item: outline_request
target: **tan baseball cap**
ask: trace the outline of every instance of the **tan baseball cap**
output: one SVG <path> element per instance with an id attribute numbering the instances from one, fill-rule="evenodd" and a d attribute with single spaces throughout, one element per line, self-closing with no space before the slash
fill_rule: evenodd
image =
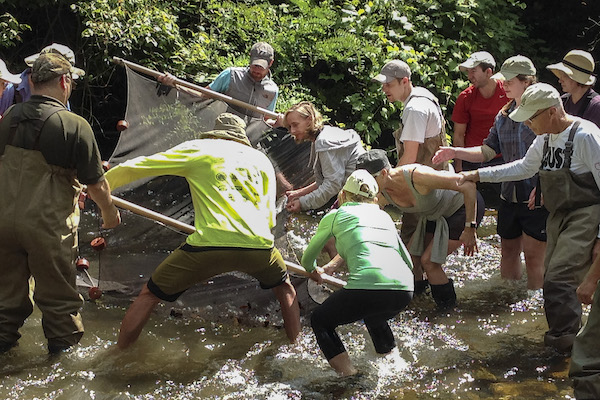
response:
<path id="1" fill-rule="evenodd" d="M 537 112 L 544 109 L 561 104 L 561 100 L 559 92 L 551 85 L 544 83 L 538 83 L 530 86 L 525 90 L 521 98 L 521 103 L 514 111 L 510 113 L 509 117 L 516 122 L 523 122 L 529 119 Z"/>
<path id="2" fill-rule="evenodd" d="M 521 55 L 517 55 L 509 58 L 503 63 L 499 72 L 492 76 L 492 78 L 497 79 L 502 79 L 509 80 L 519 75 L 531 76 L 535 76 L 537 71 L 533 63 L 530 59 L 526 57 Z"/>
<path id="3" fill-rule="evenodd" d="M 274 58 L 274 51 L 271 45 L 265 42 L 258 42 L 253 45 L 250 52 L 250 65 L 258 65 L 266 69 L 269 68 L 269 64 Z"/>
<path id="4" fill-rule="evenodd" d="M 560 78 L 559 71 L 563 72 L 573 80 L 583 85 L 593 85 L 596 81 L 596 75 L 594 72 L 595 63 L 591 54 L 582 50 L 571 50 L 566 54 L 561 62 L 549 65 L 546 68 L 553 72 L 556 76 Z"/>
<path id="5" fill-rule="evenodd" d="M 372 79 L 383 84 L 388 83 L 396 79 L 401 79 L 405 77 L 411 78 L 411 72 L 410 68 L 407 63 L 401 60 L 392 60 L 385 64 L 380 73 Z"/>
<path id="6" fill-rule="evenodd" d="M 73 78 L 74 76 L 74 72 L 78 68 L 73 67 L 71 63 L 62 55 L 54 53 L 46 53 L 40 55 L 35 61 L 32 66 L 31 79 L 34 84 L 48 81 L 54 78 L 64 74 L 70 73 Z"/>

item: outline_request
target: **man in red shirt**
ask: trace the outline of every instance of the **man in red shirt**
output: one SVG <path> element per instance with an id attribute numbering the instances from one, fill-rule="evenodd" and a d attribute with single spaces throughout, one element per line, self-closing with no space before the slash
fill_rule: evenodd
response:
<path id="1" fill-rule="evenodd" d="M 454 123 L 453 146 L 457 147 L 472 147 L 481 146 L 494 122 L 494 119 L 501 108 L 508 102 L 503 86 L 503 81 L 493 76 L 496 63 L 492 55 L 484 51 L 472 53 L 466 61 L 459 65 L 459 69 L 468 74 L 468 78 L 472 85 L 459 94 L 451 117 Z M 474 164 L 456 159 L 453 164 L 456 171 L 475 169 L 483 165 Z M 502 163 L 502 157 L 497 157 L 485 165 L 491 165 Z"/>

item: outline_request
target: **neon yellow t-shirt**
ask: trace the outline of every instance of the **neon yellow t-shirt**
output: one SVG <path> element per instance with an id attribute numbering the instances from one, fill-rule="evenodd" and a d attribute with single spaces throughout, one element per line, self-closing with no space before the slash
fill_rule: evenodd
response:
<path id="1" fill-rule="evenodd" d="M 274 244 L 274 238 L 271 230 L 275 224 L 276 213 L 275 208 L 276 183 L 274 169 L 268 158 L 258 150 L 234 141 L 221 139 L 200 139 L 185 142 L 169 150 L 146 157 L 138 157 L 123 163 L 109 170 L 105 176 L 112 190 L 141 178 L 165 175 L 185 176 L 190 188 L 195 214 L 195 232 L 188 236 L 186 240 L 189 245 L 204 247 L 208 246 L 252 248 L 271 248 Z"/>

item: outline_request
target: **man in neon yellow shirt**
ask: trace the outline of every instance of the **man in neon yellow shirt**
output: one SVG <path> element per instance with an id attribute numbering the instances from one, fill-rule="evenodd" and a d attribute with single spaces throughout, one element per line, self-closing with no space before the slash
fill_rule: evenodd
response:
<path id="1" fill-rule="evenodd" d="M 222 113 L 217 119 L 214 130 L 200 134 L 200 139 L 185 142 L 169 150 L 146 157 L 138 157 L 121 164 L 107 172 L 106 177 L 113 189 L 135 180 L 151 176 L 172 175 L 185 177 L 189 185 L 195 212 L 195 232 L 188 236 L 185 242 L 160 264 L 127 312 L 122 322 L 117 345 L 123 350 L 135 342 L 155 306 L 161 301 L 174 301 L 187 289 L 216 275 L 232 271 L 242 271 L 256 278 L 264 289 L 272 289 L 280 303 L 287 336 L 293 343 L 300 329 L 299 308 L 295 290 L 288 278 L 285 263 L 280 253 L 274 246 L 274 238 L 270 230 L 275 224 L 275 173 L 272 165 L 265 155 L 252 147 L 245 133 L 245 123 L 241 118 L 229 113 Z"/>

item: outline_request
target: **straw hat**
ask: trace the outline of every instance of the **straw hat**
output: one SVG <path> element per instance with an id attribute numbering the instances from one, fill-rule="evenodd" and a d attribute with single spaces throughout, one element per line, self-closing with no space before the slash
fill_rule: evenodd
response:
<path id="1" fill-rule="evenodd" d="M 594 85 L 596 81 L 596 74 L 593 73 L 595 65 L 594 60 L 591 54 L 582 50 L 570 50 L 565 56 L 561 62 L 554 64 L 548 65 L 547 68 L 560 78 L 559 70 L 563 72 L 569 77 L 580 84 L 588 86 Z"/>

